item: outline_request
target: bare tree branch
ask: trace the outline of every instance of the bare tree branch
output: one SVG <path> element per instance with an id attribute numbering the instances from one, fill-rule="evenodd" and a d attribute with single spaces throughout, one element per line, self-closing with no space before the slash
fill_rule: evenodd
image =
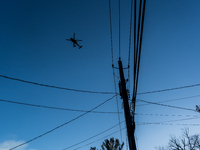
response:
<path id="1" fill-rule="evenodd" d="M 183 135 L 181 137 L 177 138 L 176 136 L 172 135 L 171 136 L 169 140 L 169 142 L 167 146 L 166 147 L 162 146 L 157 147 L 154 149 L 161 150 L 200 150 L 200 134 L 196 134 L 191 136 L 189 134 L 189 130 L 190 129 L 186 128 L 184 129 L 183 130 Z"/>

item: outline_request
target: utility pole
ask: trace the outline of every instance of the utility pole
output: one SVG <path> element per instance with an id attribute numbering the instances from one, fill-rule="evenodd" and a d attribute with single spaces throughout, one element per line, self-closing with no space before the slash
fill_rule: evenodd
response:
<path id="1" fill-rule="evenodd" d="M 131 117 L 131 115 L 129 106 L 128 97 L 126 86 L 126 83 L 124 77 L 123 68 L 121 59 L 120 57 L 118 63 L 119 67 L 120 79 L 119 85 L 120 95 L 123 100 L 124 108 L 125 117 L 127 130 L 128 139 L 129 145 L 129 149 L 132 150 L 136 150 L 136 146 L 134 134 L 135 129 L 134 114 L 134 112 Z"/>

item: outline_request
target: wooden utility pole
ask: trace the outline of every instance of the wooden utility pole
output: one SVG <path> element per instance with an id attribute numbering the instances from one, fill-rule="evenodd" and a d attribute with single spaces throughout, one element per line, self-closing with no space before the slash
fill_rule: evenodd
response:
<path id="1" fill-rule="evenodd" d="M 124 108 L 125 117 L 127 130 L 128 139 L 129 145 L 129 149 L 132 150 L 136 150 L 136 146 L 134 134 L 135 129 L 134 114 L 134 113 L 131 115 L 129 106 L 128 97 L 126 86 L 126 83 L 124 77 L 122 62 L 120 58 L 119 59 L 118 63 L 119 67 L 120 79 L 119 85 L 120 95 L 123 100 Z"/>

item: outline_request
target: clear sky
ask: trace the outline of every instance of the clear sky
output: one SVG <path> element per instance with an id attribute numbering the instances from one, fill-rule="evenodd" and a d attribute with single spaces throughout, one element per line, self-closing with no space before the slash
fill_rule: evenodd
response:
<path id="1" fill-rule="evenodd" d="M 25 0 L 11 1 L 1 0 L 0 5 L 0 75 L 55 86 L 88 91 L 109 92 L 115 92 L 114 81 L 112 70 L 110 35 L 109 6 L 108 0 L 57 0 L 29 1 Z M 199 59 L 200 53 L 200 30 L 199 26 L 200 22 L 200 0 L 190 0 L 147 0 L 144 27 L 140 69 L 138 89 L 138 93 L 167 89 L 200 83 Z M 85 112 L 59 110 L 9 103 L 2 100 L 77 110 L 90 110 L 112 97 L 115 94 L 102 94 L 70 91 L 35 85 L 12 80 L 0 77 L 0 150 L 7 150 L 21 143 L 28 141 L 78 117 Z M 115 137 L 121 140 L 119 126 L 109 129 L 119 123 L 118 114 L 108 112 L 117 112 L 116 97 L 94 110 L 108 113 L 89 113 L 21 147 L 15 150 L 62 150 L 83 141 L 100 133 L 103 133 L 69 149 L 89 149 L 95 147 L 99 148 L 105 138 Z M 181 128 L 189 127 L 191 134 L 198 133 L 200 124 L 198 112 L 158 105 L 142 105 L 147 104 L 138 100 L 136 108 L 136 140 L 138 150 L 152 150 L 157 146 L 166 145 L 171 134 L 181 136 Z M 186 108 L 195 110 L 195 106 L 199 104 L 199 95 L 200 86 L 150 94 L 141 94 L 136 98 L 151 102 L 157 102 L 168 101 L 162 104 Z M 121 0 L 121 55 L 124 68 L 128 66 L 128 56 L 130 25 L 130 0 Z M 114 61 L 116 68 L 119 55 L 119 49 L 118 0 L 111 0 Z M 74 48 L 71 42 L 64 40 L 72 37 L 76 32 L 76 38 L 84 40 L 79 43 L 84 46 L 80 49 Z M 131 48 L 131 68 L 130 91 L 132 92 L 133 80 L 133 48 Z M 120 120 L 125 121 L 122 107 L 122 101 L 118 95 Z M 126 131 L 122 130 L 122 141 L 126 143 Z M 115 69 L 117 85 L 119 80 L 119 72 Z M 127 79 L 128 77 L 127 70 L 123 70 Z M 125 128 L 125 123 L 121 123 L 121 128 Z"/>

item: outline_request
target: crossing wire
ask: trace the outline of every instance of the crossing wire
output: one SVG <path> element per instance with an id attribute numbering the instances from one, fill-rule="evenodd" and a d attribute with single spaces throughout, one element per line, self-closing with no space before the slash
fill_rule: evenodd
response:
<path id="1" fill-rule="evenodd" d="M 146 123 L 148 124 L 161 125 L 174 125 L 173 123 Z M 200 126 L 200 124 L 175 124 L 176 125 L 187 126 Z M 141 125 L 145 125 L 147 124 L 143 124 Z"/>
<path id="2" fill-rule="evenodd" d="M 136 87 L 136 95 L 137 93 L 137 89 L 138 81 L 139 71 L 140 65 L 141 51 L 142 43 L 143 35 L 144 21 L 145 10 L 146 4 L 146 0 L 144 0 L 143 5 L 142 21 L 141 30 L 140 41 L 139 46 L 138 63 L 137 67 L 138 65 L 137 69 L 138 71 L 137 72 Z"/>
<path id="3" fill-rule="evenodd" d="M 36 82 L 28 81 L 16 78 L 9 77 L 4 75 L 0 75 L 0 77 L 1 77 L 13 80 L 22 82 L 36 85 L 41 86 L 53 88 L 65 90 L 79 92 L 91 93 L 100 94 L 116 94 L 113 92 L 102 92 L 92 91 L 82 90 L 69 88 L 61 87 L 50 85 L 38 83 Z"/>
<path id="4" fill-rule="evenodd" d="M 110 25 L 110 30 L 111 44 L 111 49 L 112 63 L 112 68 L 114 81 L 115 93 L 117 95 L 116 83 L 115 76 L 116 76 L 115 73 L 114 67 L 113 52 L 113 47 L 112 32 L 112 24 L 111 9 L 111 4 L 110 0 L 109 1 L 109 11 Z M 119 109 L 118 100 L 117 96 L 116 97 L 116 101 L 118 114 L 119 126 L 121 132 L 120 116 L 119 113 Z M 121 142 L 122 140 L 122 133 L 120 132 Z M 119 9 L 120 7 L 120 1 L 119 3 Z"/>
<path id="5" fill-rule="evenodd" d="M 158 105 L 163 106 L 174 108 L 186 110 L 195 111 L 196 113 L 196 110 L 192 109 L 186 108 L 175 106 L 167 105 L 153 102 L 146 101 L 144 100 L 138 99 L 139 101 L 146 102 L 146 103 Z"/>
<path id="6" fill-rule="evenodd" d="M 119 59 L 121 56 L 121 44 L 120 46 L 121 42 L 121 26 L 120 28 L 121 18 L 120 20 L 121 16 L 120 18 L 121 14 L 120 9 L 121 4 L 120 6 L 120 0 L 119 1 Z M 119 125 L 120 131 L 121 143 L 122 141 L 122 136 L 121 127 L 120 120 L 120 116 L 118 113 Z M 118 99 L 116 96 L 117 109 L 119 113 Z M 116 81 L 115 83 L 115 91 L 117 95 L 116 85 Z M 113 69 L 114 71 L 114 68 Z"/>
<path id="7" fill-rule="evenodd" d="M 130 90 L 130 57 L 131 43 L 131 37 L 132 33 L 131 35 L 132 31 L 132 20 L 133 6 L 133 0 L 131 0 L 131 7 L 130 20 L 130 27 L 129 40 L 129 48 L 128 61 L 128 79 L 129 83 L 128 81 L 129 85 L 129 92 Z M 134 40 L 135 42 L 135 38 L 134 36 Z M 134 24 L 135 26 L 135 21 Z"/>
<path id="8" fill-rule="evenodd" d="M 180 115 L 176 114 L 145 114 L 139 113 L 135 113 L 135 115 L 146 116 L 154 116 L 167 117 L 192 117 L 190 116 L 195 117 L 200 117 L 199 115 L 182 115 L 178 114 Z"/>
<path id="9" fill-rule="evenodd" d="M 85 142 L 89 140 L 102 134 L 114 128 L 119 125 L 119 124 L 117 124 L 113 126 L 108 129 L 105 130 L 89 138 L 87 138 L 87 139 L 72 145 L 68 147 L 63 149 L 64 150 L 71 148 Z M 119 123 L 121 124 L 122 123 L 126 121 L 122 121 L 122 122 Z"/>
<path id="10" fill-rule="evenodd" d="M 200 95 L 194 95 L 196 96 L 184 97 L 175 99 L 162 101 L 161 101 L 155 103 L 163 103 L 168 102 L 181 100 L 193 98 L 198 97 L 200 97 Z M 143 104 L 137 105 L 135 106 L 139 106 L 152 105 L 150 103 L 146 103 L 148 104 Z"/>
<path id="11" fill-rule="evenodd" d="M 142 0 L 140 2 L 139 12 L 138 25 L 137 42 L 136 40 L 137 44 L 133 46 L 135 46 L 136 47 L 134 53 L 134 78 L 133 89 L 132 106 L 132 110 L 134 113 L 135 109 L 135 105 L 137 93 L 138 80 L 139 74 L 140 62 L 141 50 L 142 42 L 143 32 L 144 22 L 145 8 L 146 4 L 146 0 L 144 0 L 143 5 L 143 11 L 142 8 Z M 141 18 L 141 11 L 142 13 L 142 21 Z M 141 26 L 140 24 L 141 21 Z"/>
<path id="12" fill-rule="evenodd" d="M 130 55 L 131 45 L 131 41 L 132 35 L 131 37 L 132 33 L 132 20 L 133 6 L 133 0 L 131 0 L 131 4 L 130 19 L 130 26 L 129 41 L 129 46 L 128 61 L 128 87 L 130 93 Z M 136 23 L 135 19 L 136 13 L 135 14 L 134 12 L 134 51 L 135 49 L 135 27 Z M 127 130 L 126 133 L 126 149 L 128 150 L 128 139 Z M 136 12 L 136 8 L 135 6 L 135 13 Z"/>
<path id="13" fill-rule="evenodd" d="M 42 137 L 60 128 L 78 119 L 82 117 L 87 114 L 96 109 L 107 102 L 114 98 L 116 95 L 114 95 L 114 96 L 108 99 L 102 103 L 97 106 L 93 108 L 89 111 L 84 113 L 83 114 L 78 116 L 73 119 L 58 126 L 54 128 L 53 129 L 46 132 L 40 135 L 25 142 L 14 147 L 8 150 L 12 150 L 22 146 L 35 140 L 37 140 L 37 139 Z"/>
<path id="14" fill-rule="evenodd" d="M 39 85 L 37 86 L 42 86 L 46 87 L 59 89 L 64 90 L 66 90 L 80 92 L 92 93 L 101 94 L 116 94 L 116 92 L 105 92 L 91 91 L 83 90 L 73 89 L 69 88 L 61 87 L 50 85 L 34 82 L 21 79 L 11 77 L 3 75 L 0 75 L 0 77 L 8 79 L 17 81 L 26 83 L 30 84 Z M 189 85 L 178 87 L 171 88 L 159 90 L 145 92 L 137 93 L 137 95 L 149 94 L 153 93 L 164 92 L 169 91 L 182 89 L 194 87 L 200 86 L 199 82 L 198 84 Z M 111 51 L 113 51 L 113 49 L 111 46 Z M 113 55 L 112 56 L 112 61 L 113 59 Z M 111 53 L 113 54 L 113 52 Z"/>
<path id="15" fill-rule="evenodd" d="M 138 126 L 143 125 L 175 125 L 170 123 L 170 124 L 167 122 L 172 122 L 183 121 L 195 119 L 197 119 L 200 117 L 195 117 L 193 118 L 180 119 L 174 120 L 165 121 L 157 122 L 136 122 L 136 125 L 140 125 Z M 121 131 L 119 130 L 117 131 L 110 133 L 112 134 L 107 135 L 102 138 L 96 140 L 84 145 L 74 149 L 76 149 L 76 150 L 92 144 L 96 142 L 104 139 L 110 136 L 119 132 Z M 177 125 L 185 125 L 183 126 L 187 125 L 196 126 L 200 126 L 200 124 L 174 124 Z M 121 129 L 123 130 L 127 128 L 125 127 L 123 128 Z M 64 148 L 63 150 L 65 150 Z"/>
<path id="16" fill-rule="evenodd" d="M 141 16 L 141 7 L 142 1 L 140 1 L 139 11 L 138 24 L 137 41 L 135 42 L 137 42 L 135 46 L 136 46 L 135 50 L 134 51 L 134 77 L 133 75 L 134 79 L 134 83 L 133 86 L 134 84 L 133 91 L 133 106 L 135 106 L 134 101 L 136 100 L 134 100 L 136 96 L 136 90 L 137 84 L 136 83 L 137 75 L 136 77 L 137 73 L 137 70 L 138 66 L 137 68 L 138 62 L 138 44 L 139 46 L 138 42 L 139 44 L 140 29 L 140 24 L 141 20 L 140 22 Z"/>
<path id="17" fill-rule="evenodd" d="M 200 84 L 194 84 L 192 85 L 183 86 L 179 87 L 171 88 L 160 90 L 158 90 L 147 92 L 138 93 L 138 95 L 147 94 L 155 93 L 169 91 L 181 89 L 194 87 L 199 86 L 200 86 Z"/>
<path id="18" fill-rule="evenodd" d="M 117 106 L 118 118 L 120 131 L 121 142 L 122 140 L 122 135 L 121 130 L 121 126 L 120 121 L 121 123 L 120 119 L 119 110 L 118 97 L 116 95 L 116 102 Z M 116 93 L 117 95 L 116 83 L 115 76 L 114 75 L 116 74 L 113 74 L 114 77 L 114 84 Z M 114 67 L 113 69 L 113 73 L 114 73 Z"/>
<path id="19" fill-rule="evenodd" d="M 138 80 L 139 72 L 140 64 L 141 50 L 143 35 L 144 19 L 145 12 L 146 0 L 144 0 L 143 5 L 142 20 L 142 21 L 140 20 L 141 18 L 142 1 L 140 1 L 139 15 L 138 22 L 138 27 L 137 42 L 135 55 L 134 68 L 134 91 L 133 96 L 134 94 L 136 98 L 137 90 Z M 140 21 L 141 23 L 141 28 L 140 25 Z"/>
<path id="20" fill-rule="evenodd" d="M 67 108 L 55 107 L 49 106 L 34 104 L 26 103 L 13 101 L 0 99 L 0 102 L 4 102 L 16 104 L 22 105 L 29 106 L 37 107 L 50 109 L 59 110 L 71 111 L 82 112 L 90 112 L 86 110 L 69 109 Z M 111 114 L 109 113 L 114 114 L 118 114 L 120 113 L 118 112 L 108 112 L 94 111 L 89 111 L 92 113 L 104 113 Z M 121 112 L 120 112 L 121 115 L 123 113 Z"/>
<path id="21" fill-rule="evenodd" d="M 114 67 L 114 63 L 112 62 L 114 62 L 113 58 L 114 60 L 113 55 L 113 46 L 112 33 L 112 26 L 111 13 L 111 4 L 110 0 L 109 1 L 109 15 L 110 25 L 110 29 L 111 43 L 111 49 L 112 63 L 112 67 Z"/>
<path id="22" fill-rule="evenodd" d="M 82 146 L 75 149 L 76 150 L 86 146 L 91 145 L 91 144 L 104 139 L 116 133 L 121 132 L 121 130 L 127 129 L 125 127 L 120 130 L 114 132 L 108 135 L 104 136 L 104 137 L 94 141 Z"/>
<path id="23" fill-rule="evenodd" d="M 134 0 L 134 62 L 136 60 L 135 56 L 136 48 L 136 0 Z"/>
<path id="24" fill-rule="evenodd" d="M 196 119 L 200 118 L 200 117 L 194 117 L 192 118 L 181 119 L 173 120 L 166 121 L 156 122 L 137 122 L 141 125 L 154 124 L 159 124 L 163 123 L 170 122 L 183 121 Z"/>
<path id="25" fill-rule="evenodd" d="M 121 38 L 120 31 L 121 33 L 120 28 L 120 24 L 121 22 L 120 19 L 121 21 L 120 16 L 120 0 L 119 1 L 119 58 L 121 58 L 121 48 L 120 50 L 121 45 L 120 45 L 121 43 L 120 38 Z"/>

